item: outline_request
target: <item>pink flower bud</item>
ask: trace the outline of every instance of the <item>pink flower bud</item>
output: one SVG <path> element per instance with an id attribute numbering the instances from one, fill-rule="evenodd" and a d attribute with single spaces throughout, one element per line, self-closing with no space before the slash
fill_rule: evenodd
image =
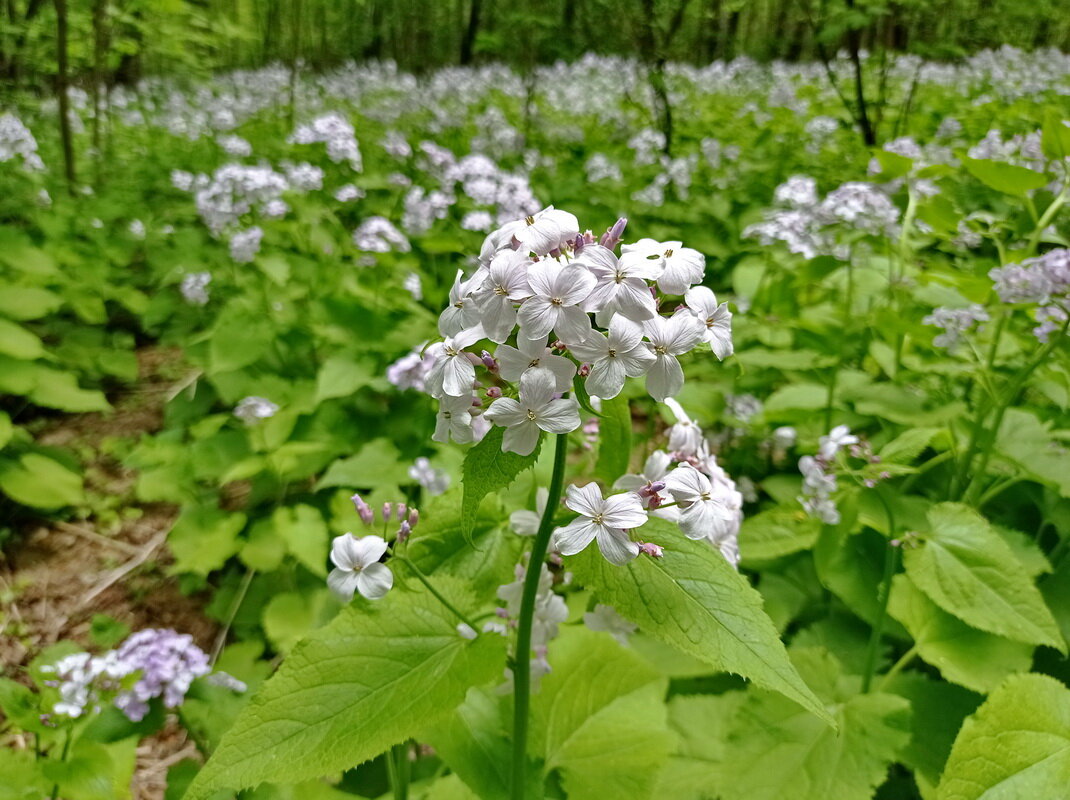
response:
<path id="1" fill-rule="evenodd" d="M 620 242 L 627 224 L 627 218 L 619 218 L 615 224 L 607 230 L 600 239 L 599 244 L 611 250 L 615 249 Z"/>
<path id="2" fill-rule="evenodd" d="M 495 373 L 499 372 L 499 367 L 498 363 L 488 351 L 483 350 L 481 356 L 481 362 L 490 372 Z"/>
<path id="3" fill-rule="evenodd" d="M 586 244 L 586 242 L 583 236 L 578 234 L 575 238 L 572 244 L 573 250 L 575 255 L 581 255 L 582 251 Z"/>
<path id="4" fill-rule="evenodd" d="M 396 505 L 396 515 L 399 520 L 404 519 L 407 514 L 407 505 L 402 502 Z"/>
<path id="5" fill-rule="evenodd" d="M 563 341 L 559 340 L 555 340 L 551 345 L 552 349 L 564 352 L 567 348 L 567 345 Z"/>
<path id="6" fill-rule="evenodd" d="M 652 543 L 639 543 L 639 547 L 640 553 L 647 555 L 653 558 L 659 558 L 663 557 L 663 548 L 659 545 Z"/>
<path id="7" fill-rule="evenodd" d="M 578 375 L 585 378 L 590 375 L 591 369 L 591 364 L 585 363 L 579 367 L 578 371 Z"/>
<path id="8" fill-rule="evenodd" d="M 499 387 L 493 386 L 486 391 L 486 395 L 488 398 L 495 399 L 502 397 L 502 391 Z"/>
<path id="9" fill-rule="evenodd" d="M 418 523 L 419 519 L 419 511 L 415 508 L 409 509 L 409 511 L 407 520 L 411 528 L 415 528 Z"/>
<path id="10" fill-rule="evenodd" d="M 412 529 L 407 520 L 403 520 L 400 525 L 396 537 L 397 543 L 404 543 L 409 538 Z"/>
<path id="11" fill-rule="evenodd" d="M 391 504 L 387 502 L 383 504 L 382 511 L 382 517 L 384 521 L 389 521 L 391 517 L 391 513 L 392 509 Z"/>

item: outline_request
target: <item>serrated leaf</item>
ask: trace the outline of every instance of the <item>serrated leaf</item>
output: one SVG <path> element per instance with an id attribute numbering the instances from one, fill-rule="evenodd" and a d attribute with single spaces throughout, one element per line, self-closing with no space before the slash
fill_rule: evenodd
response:
<path id="1" fill-rule="evenodd" d="M 385 486 L 396 486 L 410 481 L 405 464 L 400 452 L 391 440 L 380 438 L 365 443 L 356 455 L 333 462 L 316 485 L 317 490 L 337 486 L 353 489 L 374 489 Z"/>
<path id="2" fill-rule="evenodd" d="M 1063 497 L 1070 497 L 1070 452 L 1055 442 L 1049 424 L 1042 422 L 1032 413 L 1020 409 L 1012 408 L 1007 410 L 995 445 L 997 453 L 1012 462 L 1030 477 L 1040 482 L 1056 487 Z"/>
<path id="3" fill-rule="evenodd" d="M 595 469 L 595 477 L 610 485 L 628 471 L 631 453 L 632 421 L 630 406 L 626 398 L 619 396 L 602 402 L 602 415 L 599 421 L 599 444 L 598 457 Z"/>
<path id="4" fill-rule="evenodd" d="M 466 538 L 470 538 L 475 522 L 479 506 L 487 495 L 508 487 L 520 473 L 534 466 L 540 452 L 544 436 L 541 432 L 535 448 L 529 456 L 522 456 L 501 450 L 505 428 L 494 425 L 481 441 L 468 450 L 463 463 L 462 472 L 463 491 L 461 521 L 461 531 Z"/>
<path id="5" fill-rule="evenodd" d="M 374 376 L 365 366 L 356 361 L 353 357 L 337 356 L 329 358 L 322 366 L 317 376 L 316 391 L 316 402 L 320 403 L 327 399 L 347 397 L 355 393 L 369 382 Z"/>
<path id="6" fill-rule="evenodd" d="M 330 543 L 329 531 L 321 513 L 315 508 L 306 504 L 299 504 L 291 508 L 280 507 L 273 513 L 273 519 L 276 530 L 292 555 L 315 575 L 325 578 L 327 574 L 326 565 Z"/>
<path id="7" fill-rule="evenodd" d="M 904 563 L 911 580 L 940 607 L 974 627 L 1024 643 L 1049 645 L 1065 653 L 1066 645 L 1040 593 L 1007 544 L 976 511 L 967 506 L 953 503 L 941 503 L 928 512 L 930 531 L 919 546 L 905 549 Z"/>
<path id="8" fill-rule="evenodd" d="M 651 519 L 643 528 L 644 538 L 665 544 L 664 558 L 640 558 L 621 568 L 608 563 L 593 547 L 566 562 L 581 583 L 595 589 L 599 598 L 654 637 L 721 670 L 739 674 L 761 687 L 778 691 L 827 722 L 832 718 L 792 665 L 773 624 L 763 610 L 761 595 L 708 543 L 685 540 L 674 525 L 663 520 Z"/>
<path id="9" fill-rule="evenodd" d="M 897 575 L 893 580 L 888 613 L 907 628 L 922 659 L 938 669 L 946 680 L 979 692 L 991 691 L 1009 674 L 1028 669 L 1032 661 L 1033 646 L 972 628 L 964 622 L 940 608 L 914 585 L 907 575 Z"/>
<path id="10" fill-rule="evenodd" d="M 1070 129 L 1061 116 L 1053 112 L 1047 112 L 1042 126 L 1041 147 L 1046 157 L 1053 161 L 1061 161 L 1070 157 Z"/>
<path id="11" fill-rule="evenodd" d="M 882 448 L 879 454 L 882 463 L 910 464 L 928 447 L 933 439 L 940 433 L 942 429 L 921 427 L 923 428 L 909 428 Z"/>
<path id="12" fill-rule="evenodd" d="M 1049 183 L 1049 178 L 1042 173 L 1036 172 L 1027 168 L 1000 161 L 963 157 L 962 162 L 968 172 L 990 188 L 1003 193 L 1018 196 L 1025 196 L 1029 191 L 1041 188 Z"/>
<path id="13" fill-rule="evenodd" d="M 470 642 L 456 633 L 457 620 L 431 594 L 394 591 L 376 603 L 360 602 L 344 609 L 332 622 L 297 645 L 274 676 L 268 680 L 246 706 L 188 792 L 186 800 L 203 800 L 219 789 L 243 789 L 265 782 L 296 783 L 356 766 L 408 738 L 461 703 L 468 688 L 502 675 L 505 643 L 501 637 L 485 634 Z M 436 588 L 465 607 L 458 585 L 436 579 Z"/>
<path id="14" fill-rule="evenodd" d="M 820 527 L 818 522 L 796 510 L 778 507 L 757 514 L 744 520 L 739 535 L 740 552 L 746 562 L 762 561 L 779 557 L 810 548 L 816 542 Z"/>
<path id="15" fill-rule="evenodd" d="M 937 792 L 938 800 L 1014 800 L 1018 798 L 1065 798 L 1070 781 L 1070 690 L 1056 679 L 1040 674 L 1013 675 L 986 700 L 974 715 L 965 721 L 955 741 Z"/>

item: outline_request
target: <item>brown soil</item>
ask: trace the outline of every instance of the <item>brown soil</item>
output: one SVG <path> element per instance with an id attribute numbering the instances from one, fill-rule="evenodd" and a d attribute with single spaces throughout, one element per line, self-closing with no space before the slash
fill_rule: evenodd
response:
<path id="1" fill-rule="evenodd" d="M 179 509 L 164 503 L 141 504 L 132 496 L 136 476 L 116 459 L 100 452 L 100 445 L 108 439 L 133 439 L 160 430 L 165 403 L 182 370 L 177 351 L 148 347 L 138 352 L 140 380 L 113 400 L 113 412 L 63 416 L 36 438 L 44 444 L 70 447 L 96 454 L 86 468 L 87 491 L 109 499 L 120 509 L 136 509 L 140 514 L 134 518 L 122 516 L 106 524 L 96 519 L 48 522 L 26 531 L 0 558 L 0 662 L 3 674 L 20 680 L 25 666 L 46 646 L 67 639 L 93 651 L 89 625 L 95 614 L 107 614 L 135 631 L 146 627 L 169 628 L 192 635 L 197 644 L 210 653 L 218 626 L 204 615 L 205 597 L 183 595 L 166 570 L 172 559 L 165 540 Z M 199 756 L 181 728 L 172 719 L 164 729 L 141 743 L 132 787 L 135 800 L 160 800 L 164 794 L 167 767 L 183 758 Z M 18 741 L 0 744 L 18 746 Z"/>

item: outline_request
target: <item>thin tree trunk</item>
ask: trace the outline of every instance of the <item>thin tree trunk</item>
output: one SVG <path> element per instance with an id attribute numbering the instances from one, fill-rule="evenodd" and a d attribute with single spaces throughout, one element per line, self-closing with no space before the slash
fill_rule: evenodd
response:
<path id="1" fill-rule="evenodd" d="M 479 31 L 482 4 L 481 0 L 471 0 L 469 17 L 467 26 L 462 39 L 460 51 L 460 64 L 464 66 L 468 65 L 472 62 L 475 42 Z"/>
<path id="2" fill-rule="evenodd" d="M 58 95 L 59 127 L 64 157 L 65 174 L 70 194 L 75 194 L 76 174 L 71 127 L 70 125 L 68 88 L 69 76 L 68 53 L 68 24 L 66 0 L 54 0 L 57 17 L 57 77 L 56 88 Z"/>
<path id="3" fill-rule="evenodd" d="M 854 86 L 858 117 L 858 122 L 865 145 L 871 147 L 876 145 L 877 137 L 868 112 L 865 94 L 863 70 L 860 55 L 860 42 L 861 38 L 859 29 L 852 27 L 847 31 L 848 47 L 854 73 Z M 846 0 L 846 5 L 852 12 L 855 8 L 855 0 Z"/>
<path id="4" fill-rule="evenodd" d="M 107 0 L 94 0 L 92 16 L 92 22 L 94 38 L 92 99 L 93 107 L 92 134 L 92 145 L 97 166 L 96 176 L 98 185 L 100 183 L 101 171 L 100 167 L 102 155 L 101 144 L 101 124 L 102 106 L 101 89 L 104 82 L 105 63 L 107 40 L 105 24 L 107 4 Z"/>

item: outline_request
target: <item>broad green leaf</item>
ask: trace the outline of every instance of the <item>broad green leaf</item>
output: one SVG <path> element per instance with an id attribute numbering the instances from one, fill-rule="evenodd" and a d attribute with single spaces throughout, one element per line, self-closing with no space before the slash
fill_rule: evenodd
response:
<path id="1" fill-rule="evenodd" d="M 264 631 L 274 648 L 283 653 L 289 652 L 301 639 L 328 620 L 337 607 L 328 589 L 323 588 L 313 592 L 282 592 L 274 595 L 263 610 L 262 622 Z"/>
<path id="2" fill-rule="evenodd" d="M 579 628 L 567 630 L 551 645 L 549 659 L 554 668 L 533 700 L 532 745 L 544 756 L 546 772 L 558 769 L 570 800 L 598 800 L 605 797 L 651 798 L 659 766 L 667 759 L 671 743 L 664 700 L 668 682 L 608 636 Z"/>
<path id="3" fill-rule="evenodd" d="M 1027 168 L 999 161 L 963 157 L 962 162 L 968 172 L 989 187 L 1003 193 L 1018 196 L 1024 196 L 1030 191 L 1041 188 L 1049 182 L 1049 178 L 1042 173 L 1036 172 Z"/>
<path id="4" fill-rule="evenodd" d="M 909 428 L 882 448 L 879 454 L 882 463 L 910 464 L 928 447 L 933 439 L 940 433 L 942 429 L 930 427 L 922 427 L 920 428 Z"/>
<path id="5" fill-rule="evenodd" d="M 360 601 L 344 609 L 329 625 L 317 631 L 295 647 L 276 674 L 266 682 L 246 706 L 188 792 L 186 800 L 203 800 L 219 789 L 243 789 L 265 782 L 296 783 L 356 766 L 422 730 L 461 703 L 468 688 L 502 676 L 505 640 L 495 635 L 482 635 L 470 642 L 456 632 L 457 619 L 429 594 L 394 591 L 376 603 Z M 457 585 L 438 579 L 435 588 L 466 607 Z"/>
<path id="6" fill-rule="evenodd" d="M 602 414 L 599 420 L 599 443 L 598 458 L 594 476 L 609 485 L 628 471 L 631 452 L 632 418 L 628 400 L 621 396 L 602 402 Z"/>
<path id="7" fill-rule="evenodd" d="M 209 346 L 209 356 L 211 373 L 225 373 L 239 369 L 255 362 L 269 350 L 273 341 L 277 338 L 266 319 L 243 312 L 229 314 L 223 313 L 220 323 L 212 333 Z"/>
<path id="8" fill-rule="evenodd" d="M 793 651 L 793 659 L 812 685 L 818 686 L 837 723 L 838 729 L 829 728 L 777 694 L 752 691 L 737 713 L 724 753 L 723 779 L 719 787 L 722 800 L 868 800 L 885 778 L 889 765 L 909 740 L 910 708 L 905 698 L 883 693 L 857 694 L 859 679 L 840 676 L 837 661 L 819 648 Z"/>
<path id="9" fill-rule="evenodd" d="M 347 397 L 355 393 L 369 382 L 374 376 L 364 365 L 356 361 L 354 357 L 336 356 L 328 359 L 321 368 L 317 376 L 316 393 L 316 403 L 332 398 Z"/>
<path id="10" fill-rule="evenodd" d="M 42 406 L 76 413 L 108 410 L 110 405 L 101 391 L 79 388 L 75 374 L 41 367 L 36 372 L 35 384 L 29 395 L 33 402 Z"/>
<path id="11" fill-rule="evenodd" d="M 420 520 L 409 540 L 407 554 L 425 574 L 446 574 L 465 579 L 471 590 L 480 598 L 493 598 L 499 586 L 512 580 L 514 566 L 518 563 L 524 540 L 507 527 L 507 518 L 501 508 L 491 504 L 481 505 L 468 541 L 462 532 L 459 489 L 451 489 L 420 509 Z"/>
<path id="12" fill-rule="evenodd" d="M 830 715 L 792 666 L 774 625 L 762 608 L 761 595 L 709 543 L 686 540 L 672 523 L 652 519 L 642 528 L 644 538 L 665 545 L 665 557 L 657 559 L 642 557 L 623 567 L 612 566 L 592 547 L 565 562 L 580 582 L 595 589 L 599 598 L 653 636 L 721 670 L 739 674 L 761 687 L 778 691 L 828 722 Z"/>
<path id="13" fill-rule="evenodd" d="M 1065 653 L 1065 644 L 1056 624 L 1041 595 L 1008 545 L 977 512 L 967 506 L 953 503 L 944 503 L 933 507 L 928 514 L 930 530 L 920 545 L 904 551 L 904 563 L 911 580 L 940 607 L 974 627 L 1021 642 L 1049 645 Z"/>
<path id="14" fill-rule="evenodd" d="M 1057 487 L 1062 497 L 1070 497 L 1070 452 L 1054 443 L 1050 425 L 1042 422 L 1032 413 L 1019 409 L 1011 408 L 1006 412 L 995 446 L 997 453 L 1011 461 L 1033 479 Z"/>
<path id="15" fill-rule="evenodd" d="M 2 747 L 0 751 L 0 775 L 4 776 L 0 783 L 0 800 L 41 800 L 48 797 L 54 783 L 43 775 L 40 763 L 36 760 L 32 749 L 15 750 L 9 747 Z"/>
<path id="16" fill-rule="evenodd" d="M 368 441 L 356 455 L 335 461 L 316 485 L 317 490 L 337 486 L 353 489 L 374 489 L 384 486 L 396 486 L 402 483 L 412 482 L 408 476 L 406 464 L 395 444 L 388 439 L 381 438 Z"/>
<path id="17" fill-rule="evenodd" d="M 912 672 L 896 676 L 887 688 L 888 692 L 904 697 L 911 703 L 911 721 L 912 735 L 909 743 L 900 754 L 900 761 L 921 774 L 929 784 L 934 786 L 938 783 L 956 736 L 965 718 L 976 710 L 982 700 L 981 696 L 955 685 L 932 679 L 920 673 Z"/>
<path id="18" fill-rule="evenodd" d="M 748 692 L 731 691 L 718 695 L 675 695 L 668 703 L 670 727 L 678 736 L 676 751 L 659 776 L 657 796 L 679 800 L 703 800 L 718 797 L 721 783 L 731 779 L 732 766 L 724 764 L 726 746 L 739 709 L 748 699 Z"/>
<path id="19" fill-rule="evenodd" d="M 320 512 L 315 508 L 306 504 L 299 504 L 293 507 L 279 507 L 273 514 L 274 525 L 279 535 L 286 544 L 289 551 L 298 561 L 316 575 L 325 578 L 327 573 L 326 565 L 330 546 L 330 535 L 326 524 Z"/>
<path id="20" fill-rule="evenodd" d="M 260 268 L 263 273 L 275 283 L 281 286 L 286 284 L 290 276 L 290 266 L 288 261 L 280 255 L 276 254 L 271 254 L 267 255 L 260 255 L 255 260 L 256 265 Z"/>
<path id="21" fill-rule="evenodd" d="M 1017 800 L 1066 797 L 1070 781 L 1070 689 L 1054 678 L 1036 673 L 1009 677 L 963 725 L 955 741 L 938 789 L 937 800 Z"/>
<path id="22" fill-rule="evenodd" d="M 7 319 L 0 317 L 0 354 L 23 360 L 31 360 L 43 356 L 45 352 L 41 340 L 35 335 L 21 326 Z"/>
<path id="23" fill-rule="evenodd" d="M 772 559 L 810 548 L 816 542 L 820 527 L 817 521 L 796 509 L 777 507 L 744 519 L 739 538 L 740 550 L 746 563 Z"/>
<path id="24" fill-rule="evenodd" d="M 1034 646 L 972 628 L 961 620 L 943 610 L 918 589 L 907 575 L 897 575 L 893 580 L 893 586 L 889 601 L 889 613 L 907 628 L 922 659 L 938 669 L 946 680 L 979 692 L 991 691 L 1010 673 L 1029 670 Z"/>
<path id="25" fill-rule="evenodd" d="M 11 441 L 14 430 L 10 417 L 6 412 L 0 411 L 0 451 Z"/>
<path id="26" fill-rule="evenodd" d="M 776 390 L 766 401 L 764 405 L 764 410 L 767 415 L 785 411 L 811 411 L 824 408 L 828 400 L 828 388 L 819 384 L 800 383 L 788 385 Z"/>
<path id="27" fill-rule="evenodd" d="M 238 536 L 246 524 L 246 516 L 241 513 L 230 513 L 214 507 L 197 505 L 184 508 L 168 536 L 168 544 L 175 558 L 175 563 L 172 568 L 175 573 L 189 572 L 204 575 L 222 567 L 229 558 L 237 553 L 241 546 Z"/>
<path id="28" fill-rule="evenodd" d="M 0 314 L 15 320 L 27 320 L 38 319 L 54 312 L 62 305 L 62 299 L 53 292 L 38 287 L 6 286 L 0 292 Z"/>
<path id="29" fill-rule="evenodd" d="M 501 449 L 505 429 L 494 425 L 481 441 L 468 450 L 462 468 L 463 491 L 461 525 L 462 533 L 466 538 L 470 536 L 474 526 L 478 509 L 483 499 L 489 494 L 508 487 L 520 473 L 534 466 L 540 452 L 543 438 L 542 434 L 533 452 L 525 457 Z"/>
<path id="30" fill-rule="evenodd" d="M 51 510 L 82 503 L 84 499 L 81 476 L 51 458 L 35 453 L 25 453 L 17 461 L 0 464 L 0 490 L 14 500 L 24 505 Z"/>
<path id="31" fill-rule="evenodd" d="M 1045 117 L 1042 128 L 1041 145 L 1043 151 L 1047 158 L 1053 161 L 1061 161 L 1070 157 L 1070 127 L 1065 122 L 1062 115 L 1052 112 L 1048 112 Z"/>

